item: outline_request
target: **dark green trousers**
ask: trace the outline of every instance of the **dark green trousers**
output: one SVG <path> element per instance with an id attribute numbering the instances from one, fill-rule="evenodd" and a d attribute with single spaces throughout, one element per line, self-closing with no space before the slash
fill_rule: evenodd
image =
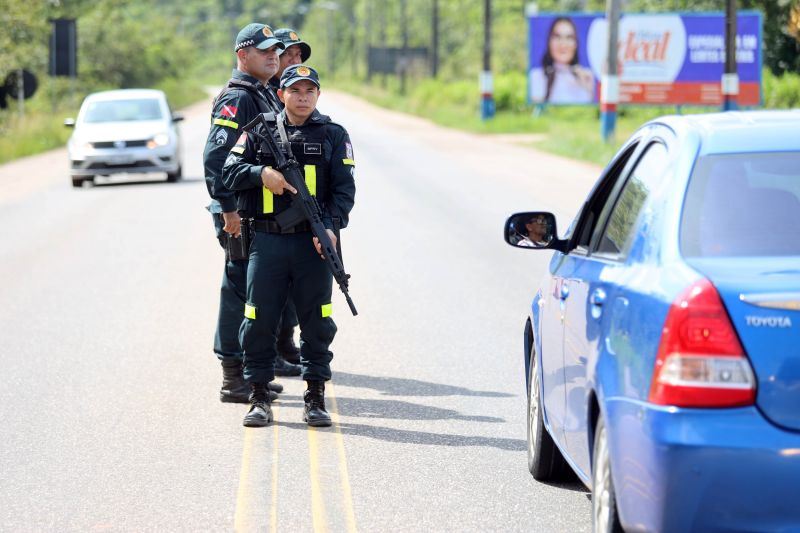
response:
<path id="1" fill-rule="evenodd" d="M 240 327 L 240 339 L 244 354 L 244 377 L 251 382 L 267 382 L 274 379 L 275 344 L 283 309 L 290 294 L 294 302 L 300 327 L 302 379 L 307 380 L 329 380 L 331 376 L 330 362 L 334 354 L 328 349 L 336 333 L 336 327 L 331 315 L 332 276 L 325 263 L 316 252 L 310 232 L 291 234 L 278 234 L 255 232 L 251 247 L 247 275 L 247 301 L 245 309 L 245 318 Z"/>

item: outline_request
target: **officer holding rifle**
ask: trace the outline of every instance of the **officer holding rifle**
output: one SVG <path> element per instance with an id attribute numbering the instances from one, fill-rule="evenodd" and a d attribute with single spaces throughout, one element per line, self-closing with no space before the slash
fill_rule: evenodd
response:
<path id="1" fill-rule="evenodd" d="M 310 426 L 330 426 L 331 420 L 324 403 L 325 382 L 331 378 L 330 362 L 333 355 L 329 347 L 337 330 L 331 316 L 332 276 L 329 264 L 337 243 L 338 230 L 346 227 L 355 196 L 353 149 L 346 130 L 315 110 L 320 91 L 319 76 L 313 68 L 301 64 L 288 67 L 281 77 L 278 95 L 286 106 L 279 115 L 262 115 L 272 119 L 240 137 L 225 162 L 222 179 L 226 187 L 237 192 L 238 211 L 243 217 L 252 219 L 252 237 L 247 278 L 247 299 L 240 336 L 244 353 L 244 377 L 251 384 L 250 409 L 243 421 L 244 426 L 258 427 L 267 425 L 273 420 L 267 386 L 274 379 L 275 341 L 282 310 L 290 293 L 295 303 L 303 342 L 301 352 L 302 377 L 307 383 L 303 418 Z M 316 198 L 324 227 L 323 244 L 311 234 L 312 225 L 301 216 L 287 216 L 297 210 L 291 199 L 299 192 L 278 169 L 280 162 L 259 137 L 269 135 L 299 163 L 308 192 Z M 324 261 L 322 245 L 333 252 Z M 337 281 L 342 288 L 342 277 L 337 275 Z"/>

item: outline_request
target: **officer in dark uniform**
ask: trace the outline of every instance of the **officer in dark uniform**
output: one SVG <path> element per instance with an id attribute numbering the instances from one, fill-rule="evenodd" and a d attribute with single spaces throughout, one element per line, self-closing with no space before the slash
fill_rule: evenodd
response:
<path id="1" fill-rule="evenodd" d="M 299 363 L 299 349 L 294 342 L 294 327 L 299 325 L 293 300 L 289 298 L 281 319 L 276 344 L 278 355 L 276 359 L 276 375 L 290 375 L 285 371 L 288 367 L 284 361 L 291 363 Z M 309 44 L 301 40 L 297 33 L 291 28 L 282 28 L 275 31 L 275 37 L 281 40 L 285 47 L 279 54 L 279 65 L 278 72 L 270 80 L 268 86 L 277 95 L 281 76 L 288 66 L 304 63 L 311 56 L 311 48 Z M 299 366 L 297 373 L 291 375 L 299 375 Z M 281 110 L 284 104 L 280 103 Z"/>
<path id="2" fill-rule="evenodd" d="M 275 35 L 284 44 L 285 48 L 279 54 L 279 66 L 278 73 L 270 79 L 269 86 L 277 92 L 280 84 L 280 79 L 285 69 L 292 65 L 296 65 L 307 62 L 311 55 L 311 48 L 309 44 L 301 39 L 295 30 L 289 28 L 282 28 L 275 30 Z"/>
<path id="3" fill-rule="evenodd" d="M 263 86 L 277 71 L 279 65 L 278 52 L 284 48 L 282 42 L 275 37 L 270 27 L 263 24 L 251 23 L 244 27 L 237 36 L 235 46 L 237 66 L 226 86 L 215 99 L 211 118 L 212 122 L 204 152 L 206 184 L 212 201 L 208 208 L 212 214 L 218 239 L 225 249 L 231 237 L 241 237 L 241 221 L 237 210 L 235 193 L 224 186 L 221 178 L 224 161 L 239 135 L 239 129 L 260 113 L 274 111 L 281 106 L 276 94 Z M 239 340 L 239 334 L 246 295 L 246 281 L 247 259 L 232 257 L 227 253 L 221 288 L 218 322 L 213 349 L 223 365 L 223 382 L 220 392 L 221 402 L 248 403 L 250 389 L 242 376 L 242 350 Z M 283 388 L 275 382 L 271 388 L 277 392 Z"/>
<path id="4" fill-rule="evenodd" d="M 273 419 L 266 385 L 273 379 L 273 361 L 276 355 L 275 340 L 282 308 L 290 294 L 296 304 L 302 339 L 300 356 L 307 388 L 304 394 L 304 420 L 311 426 L 328 426 L 332 423 L 324 404 L 324 383 L 331 378 L 330 362 L 333 355 L 328 348 L 337 330 L 331 316 L 332 275 L 319 255 L 319 243 L 314 241 L 307 221 L 292 227 L 280 227 L 274 216 L 289 207 L 294 190 L 274 167 L 272 156 L 260 150 L 260 144 L 253 134 L 243 134 L 228 156 L 223 171 L 223 182 L 230 189 L 236 190 L 239 209 L 243 217 L 250 218 L 253 231 L 247 280 L 247 300 L 241 332 L 241 340 L 244 351 L 244 377 L 252 385 L 251 408 L 243 422 L 245 426 L 265 426 Z M 316 104 L 319 94 L 319 79 L 315 70 L 302 64 L 286 68 L 281 80 L 279 95 L 287 107 L 274 120 L 283 127 L 294 156 L 304 170 L 305 181 L 323 211 L 323 222 L 335 246 L 337 230 L 346 226 L 355 195 L 354 168 L 352 145 L 345 129 L 317 111 Z"/>

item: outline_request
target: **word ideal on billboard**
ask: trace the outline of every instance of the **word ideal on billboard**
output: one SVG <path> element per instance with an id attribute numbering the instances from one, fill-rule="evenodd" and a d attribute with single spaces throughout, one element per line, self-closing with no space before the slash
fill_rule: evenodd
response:
<path id="1" fill-rule="evenodd" d="M 722 103 L 721 81 L 725 63 L 725 16 L 721 13 L 689 14 L 666 14 L 652 15 L 623 15 L 620 20 L 617 43 L 620 86 L 620 102 L 631 104 L 683 104 L 718 105 Z M 599 82 L 606 70 L 608 26 L 603 14 L 540 14 L 529 18 L 529 97 L 532 102 L 555 104 L 588 104 L 598 102 Z M 737 19 L 736 55 L 739 80 L 738 105 L 758 105 L 761 101 L 761 15 L 757 12 L 741 12 Z"/>

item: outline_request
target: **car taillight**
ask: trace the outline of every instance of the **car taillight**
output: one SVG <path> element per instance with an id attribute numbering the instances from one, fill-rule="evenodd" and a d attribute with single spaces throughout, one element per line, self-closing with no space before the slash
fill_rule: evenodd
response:
<path id="1" fill-rule="evenodd" d="M 709 280 L 703 279 L 691 285 L 673 302 L 664 325 L 648 400 L 655 404 L 685 407 L 734 407 L 754 404 L 755 398 L 755 376 L 717 291 Z"/>

